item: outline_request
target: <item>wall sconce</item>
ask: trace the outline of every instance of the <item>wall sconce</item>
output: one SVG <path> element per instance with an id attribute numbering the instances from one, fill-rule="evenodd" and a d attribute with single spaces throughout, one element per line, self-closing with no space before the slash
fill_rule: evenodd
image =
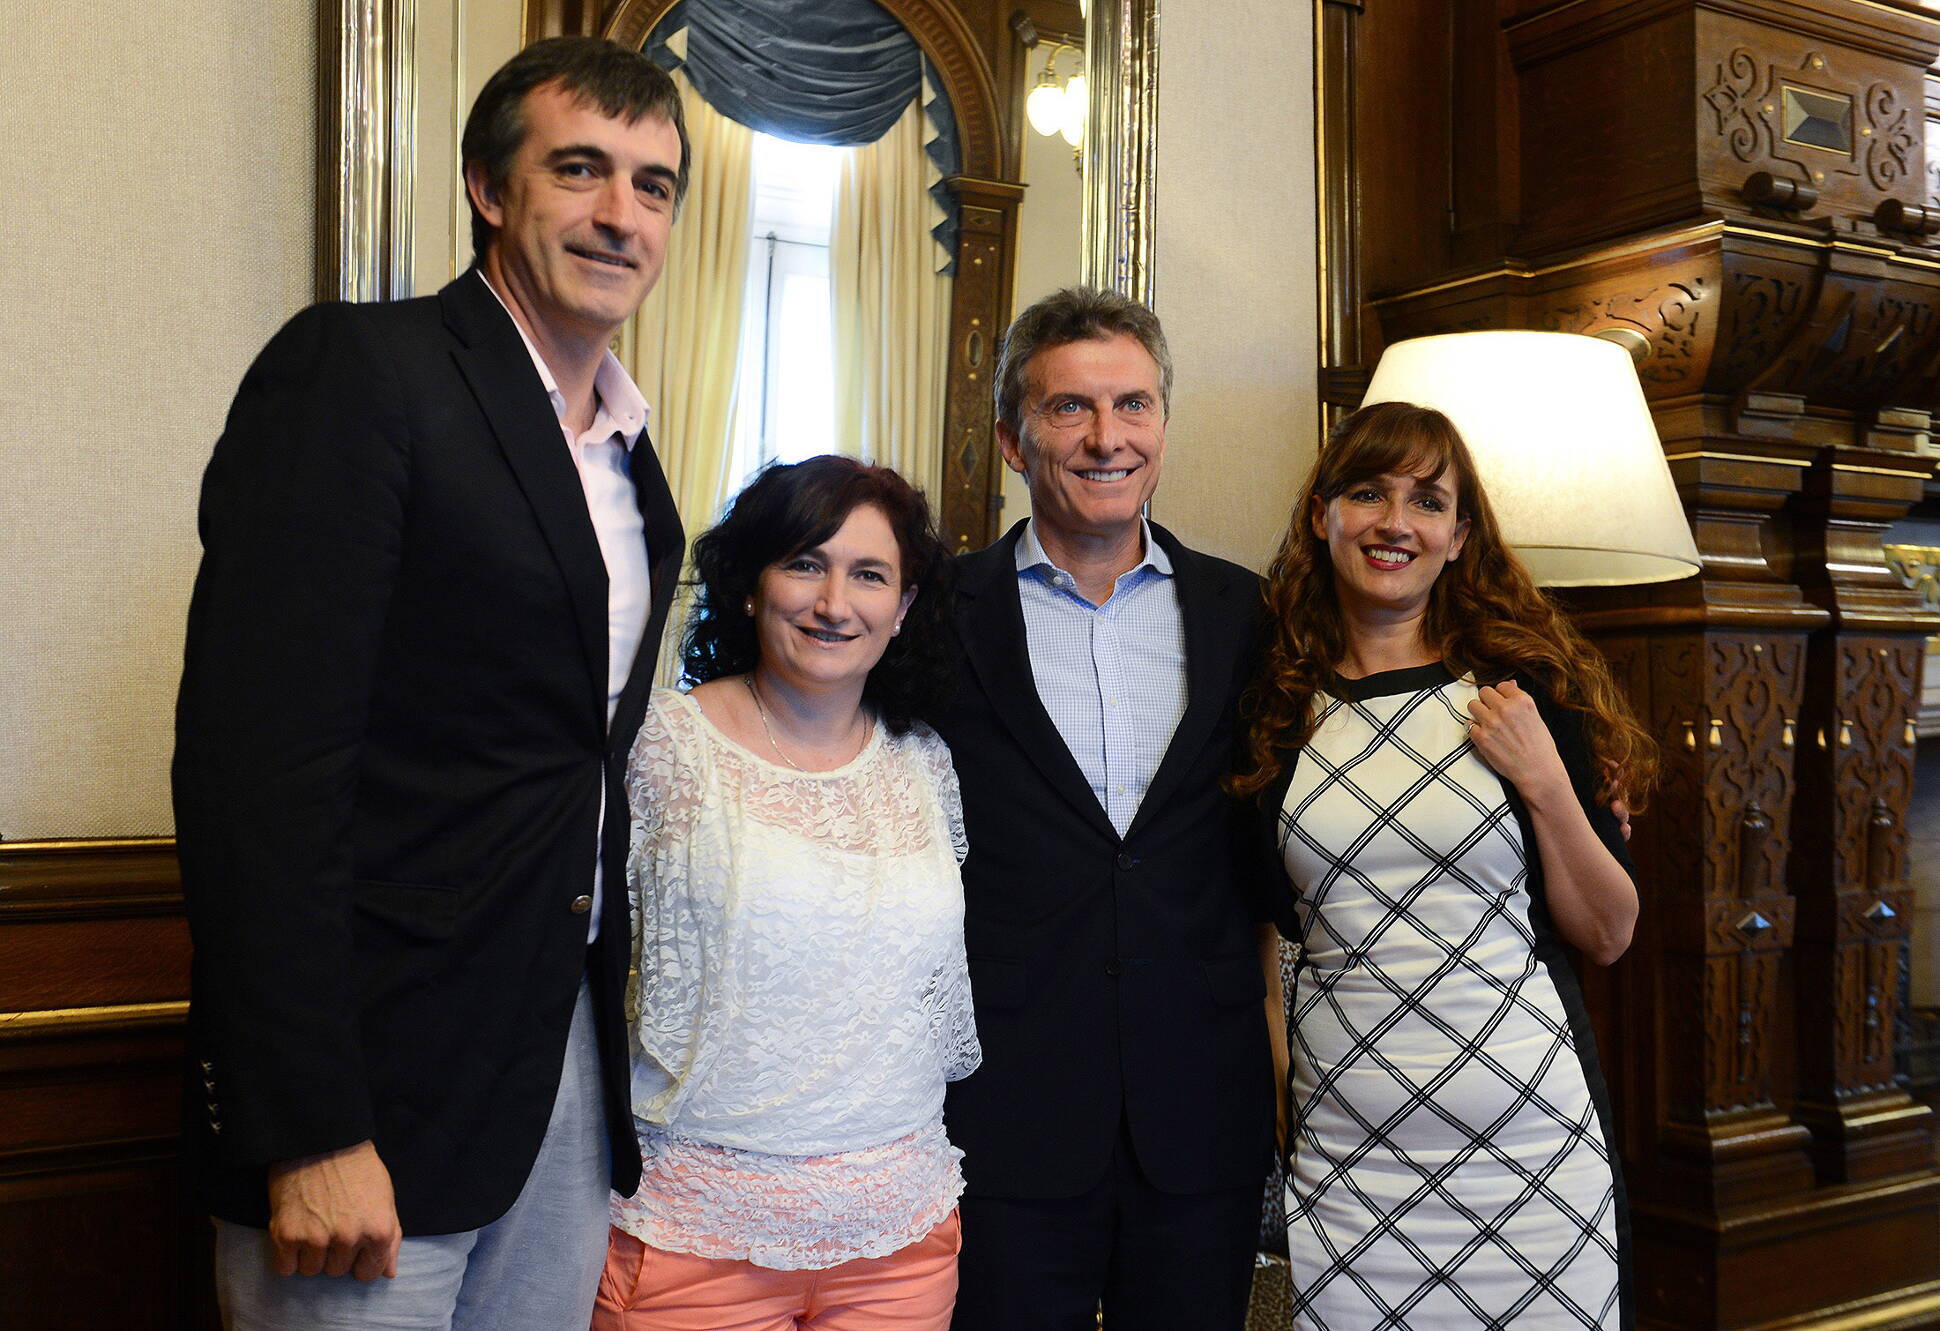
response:
<path id="1" fill-rule="evenodd" d="M 1539 584 L 1550 586 L 1620 585 L 1674 580 L 1699 571 L 1700 560 L 1630 355 L 1617 343 L 1579 334 L 1525 331 L 1484 331 L 1410 339 L 1386 348 L 1363 402 L 1404 401 L 1437 408 L 1453 419 L 1473 455 L 1504 535 Z"/>
<path id="2" fill-rule="evenodd" d="M 1075 149 L 1083 144 L 1088 95 L 1085 76 L 1082 70 L 1082 52 L 1076 47 L 1060 42 L 1053 43 L 1044 69 L 1026 101 L 1026 115 L 1035 131 L 1046 136 L 1062 135 Z M 1080 70 L 1060 85 L 1056 70 L 1059 56 L 1068 51 L 1076 55 L 1080 63 Z"/>

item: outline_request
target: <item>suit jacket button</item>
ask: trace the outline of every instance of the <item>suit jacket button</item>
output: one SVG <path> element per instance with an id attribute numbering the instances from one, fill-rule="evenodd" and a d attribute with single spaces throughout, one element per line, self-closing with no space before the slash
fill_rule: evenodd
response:
<path id="1" fill-rule="evenodd" d="M 1120 852 L 1116 858 L 1116 866 L 1121 870 L 1129 871 L 1136 865 L 1137 859 L 1128 852 Z"/>
<path id="2" fill-rule="evenodd" d="M 592 902 L 591 895 L 580 895 L 572 899 L 569 909 L 575 914 L 584 914 L 591 910 Z"/>
<path id="3" fill-rule="evenodd" d="M 1123 974 L 1123 965 L 1120 959 L 1116 957 L 1112 957 L 1106 962 L 1105 969 L 1107 976 L 1117 977 Z"/>

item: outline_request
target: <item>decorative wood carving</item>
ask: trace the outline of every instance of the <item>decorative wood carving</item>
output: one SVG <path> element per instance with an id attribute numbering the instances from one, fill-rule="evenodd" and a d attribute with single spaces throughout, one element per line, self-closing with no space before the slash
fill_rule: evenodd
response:
<path id="1" fill-rule="evenodd" d="M 949 182 L 962 205 L 958 263 L 952 302 L 950 344 L 951 373 L 947 387 L 944 429 L 944 492 L 940 498 L 938 518 L 943 538 L 955 552 L 979 548 L 994 538 L 997 513 L 989 497 L 998 491 L 1000 461 L 994 439 L 993 377 L 998 346 L 1012 299 L 1010 254 L 1015 250 L 1016 206 L 1024 193 L 1021 185 L 956 177 Z"/>
<path id="2" fill-rule="evenodd" d="M 1741 46 L 1717 63 L 1713 84 L 1700 97 L 1716 115 L 1717 133 L 1734 158 L 1745 163 L 1787 168 L 1794 179 L 1821 187 L 1828 175 L 1857 177 L 1860 169 L 1852 163 L 1852 95 L 1846 91 L 1826 55 L 1818 50 L 1807 51 L 1791 69 L 1777 62 L 1761 62 L 1752 50 Z M 1799 143 L 1786 132 L 1786 89 L 1813 91 L 1828 101 L 1843 104 L 1844 119 L 1835 132 L 1843 131 L 1844 142 L 1837 147 Z M 1888 85 L 1874 84 L 1874 90 L 1884 89 L 1890 105 L 1894 93 Z"/>
<path id="3" fill-rule="evenodd" d="M 1600 1036 L 1620 1052 L 1609 1060 L 1635 1210 L 1644 1327 L 1803 1327 L 1831 1308 L 1865 1308 L 1864 1325 L 1927 1325 L 1940 1279 L 1940 1174 L 1933 1169 L 1931 1118 L 1892 1084 L 1892 1034 L 1905 941 L 1905 816 L 1917 671 L 1931 613 L 1886 568 L 1880 533 L 1921 493 L 1923 437 L 1940 408 L 1940 247 L 1913 208 L 1939 202 L 1940 106 L 1940 15 L 1863 0 L 1509 0 L 1501 32 L 1515 80 L 1510 123 L 1458 125 L 1452 158 L 1505 182 L 1492 207 L 1499 249 L 1463 256 L 1455 237 L 1486 235 L 1486 218 L 1437 216 L 1442 200 L 1426 197 L 1408 154 L 1419 148 L 1375 111 L 1352 123 L 1363 206 L 1445 257 L 1439 268 L 1366 241 L 1359 252 L 1381 341 L 1475 327 L 1635 330 L 1651 344 L 1638 369 L 1704 564 L 1699 577 L 1655 587 L 1572 593 L 1569 602 L 1662 742 L 1663 782 L 1631 845 L 1642 871 L 1643 922 L 1614 985 L 1589 983 Z M 1398 0 L 1399 12 L 1368 12 L 1356 57 L 1387 81 L 1451 79 L 1390 31 L 1447 21 L 1427 0 Z M 1832 1271 L 1812 1253 L 1866 1253 Z M 1776 181 L 1770 194 L 1740 191 L 1761 170 Z"/>
<path id="4" fill-rule="evenodd" d="M 1921 140 L 1915 106 L 1907 103 L 1901 90 L 1890 83 L 1879 82 L 1869 86 L 1863 102 L 1867 119 L 1865 157 L 1867 180 L 1878 190 L 1892 190 L 1920 169 L 1919 151 Z"/>

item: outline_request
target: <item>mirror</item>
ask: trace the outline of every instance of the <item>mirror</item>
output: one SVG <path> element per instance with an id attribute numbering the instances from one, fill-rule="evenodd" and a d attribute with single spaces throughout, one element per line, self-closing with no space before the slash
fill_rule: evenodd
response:
<path id="1" fill-rule="evenodd" d="M 948 92 L 962 147 L 962 172 L 948 182 L 961 208 L 958 266 L 945 328 L 947 385 L 936 505 L 945 540 L 959 551 L 983 545 L 999 531 L 1003 469 L 994 447 L 988 375 L 994 367 L 995 345 L 1013 310 L 1013 273 L 1022 245 L 1065 254 L 1073 223 L 1069 200 L 1053 182 L 1069 182 L 1058 167 L 1017 169 L 1000 131 L 999 104 L 1019 105 L 1036 68 L 1014 30 L 1001 89 L 973 28 L 998 28 L 1001 0 L 877 0 L 916 39 Z M 1072 0 L 1023 0 L 1030 12 L 1071 26 L 1064 36 L 1087 49 L 1088 107 L 1080 212 L 1086 219 L 1078 278 L 1148 298 L 1157 47 L 1156 0 L 1093 0 L 1086 20 L 1071 24 Z M 318 177 L 336 182 L 349 156 L 372 167 L 319 202 L 319 284 L 333 292 L 354 274 L 409 272 L 414 225 L 408 210 L 366 226 L 379 199 L 411 199 L 419 141 L 407 132 L 391 152 L 346 150 L 409 123 L 422 61 L 414 59 L 413 0 L 372 0 L 386 23 L 344 34 L 341 95 L 324 97 L 330 128 Z M 525 0 L 520 26 L 525 42 L 551 33 L 592 30 L 639 47 L 675 0 L 614 0 L 603 23 L 599 0 Z M 1066 279 L 1033 261 L 1017 287 L 1026 302 Z M 462 267 L 464 210 L 454 185 L 450 199 L 451 265 Z M 450 86 L 453 152 L 466 78 L 461 73 Z M 1038 207 L 1027 203 L 1020 178 L 1043 185 Z M 458 33 L 444 32 L 456 54 L 466 48 Z M 379 61 L 374 73 L 351 60 L 354 55 Z M 1003 516 L 1022 512 L 1019 491 Z M 361 295 L 404 294 L 384 288 L 365 291 Z M 1047 149 L 1027 145 L 1034 160 Z"/>

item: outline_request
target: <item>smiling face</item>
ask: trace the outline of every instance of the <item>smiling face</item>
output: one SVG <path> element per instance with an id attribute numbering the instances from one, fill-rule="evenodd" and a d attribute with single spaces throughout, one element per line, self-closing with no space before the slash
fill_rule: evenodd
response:
<path id="1" fill-rule="evenodd" d="M 759 576 L 752 600 L 760 669 L 765 677 L 796 690 L 820 691 L 852 687 L 859 692 L 869 672 L 880 660 L 918 589 L 903 584 L 901 551 L 888 517 L 874 504 L 857 505 L 829 540 L 770 565 Z"/>
<path id="2" fill-rule="evenodd" d="M 1120 333 L 1109 338 L 1083 340 L 1046 348 L 1031 358 L 1019 431 L 1000 421 L 997 432 L 1007 465 L 1024 476 L 1030 491 L 1033 518 L 1051 539 L 1066 542 L 1123 540 L 1135 534 L 1142 509 L 1158 483 L 1164 453 L 1165 423 L 1160 368 L 1136 338 Z"/>
<path id="3" fill-rule="evenodd" d="M 487 274 L 525 316 L 537 340 L 605 341 L 632 315 L 660 275 L 673 216 L 681 142 L 673 124 L 653 115 L 629 123 L 609 117 L 551 83 L 529 92 L 522 106 L 525 134 L 502 185 L 494 188 L 481 161 L 467 165 L 466 185 L 481 216 L 496 229 L 483 260 Z"/>
<path id="4" fill-rule="evenodd" d="M 1330 501 L 1314 495 L 1311 516 L 1313 533 L 1326 543 L 1340 605 L 1347 615 L 1374 613 L 1384 618 L 1406 618 L 1421 615 L 1443 566 L 1458 556 L 1469 532 L 1470 520 L 1458 516 L 1459 478 L 1452 464 L 1437 478 L 1397 471 L 1353 481 Z"/>

